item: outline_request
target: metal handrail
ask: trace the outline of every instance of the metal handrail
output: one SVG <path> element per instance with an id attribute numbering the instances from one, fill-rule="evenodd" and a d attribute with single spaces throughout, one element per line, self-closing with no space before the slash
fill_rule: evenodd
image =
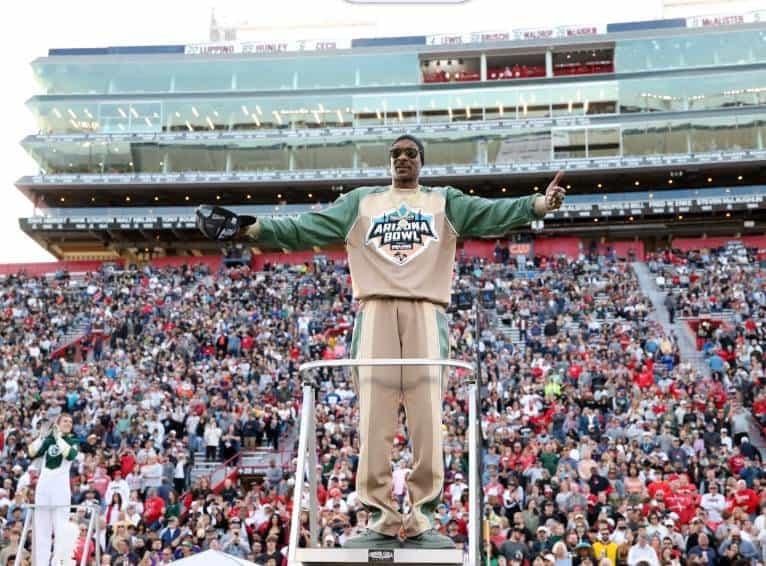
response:
<path id="1" fill-rule="evenodd" d="M 468 395 L 469 407 L 469 522 L 468 565 L 473 566 L 480 566 L 481 512 L 477 505 L 480 486 L 480 472 L 478 468 L 478 455 L 476 450 L 478 439 L 478 426 L 477 384 L 475 378 L 476 367 L 472 363 L 460 360 L 417 358 L 377 358 L 371 359 L 359 358 L 357 359 L 323 360 L 304 363 L 298 367 L 299 374 L 322 368 L 347 368 L 393 366 L 434 366 L 459 368 L 470 371 L 469 377 L 466 381 L 469 385 Z M 309 486 L 309 518 L 310 546 L 317 546 L 318 525 L 316 491 L 317 487 L 317 466 L 316 437 L 314 433 L 314 419 L 316 382 L 312 380 L 304 380 L 297 468 L 295 482 L 288 554 L 288 563 L 299 564 L 296 556 L 299 542 L 301 525 L 300 520 L 302 496 L 304 483 L 304 474 L 308 474 Z"/>
<path id="2" fill-rule="evenodd" d="M 211 490 L 214 490 L 213 478 L 217 472 L 223 469 L 224 471 L 224 482 L 228 474 L 227 474 L 226 470 L 229 468 L 238 468 L 239 466 L 235 464 L 231 465 L 232 462 L 238 461 L 241 457 L 243 452 L 241 448 L 235 455 L 223 461 L 218 465 L 210 472 L 205 476 L 210 483 Z"/>
<path id="3" fill-rule="evenodd" d="M 83 548 L 83 554 L 80 561 L 80 566 L 86 566 L 89 552 L 89 547 L 92 538 L 94 544 L 96 563 L 100 563 L 101 553 L 100 545 L 98 540 L 99 528 L 100 506 L 96 504 L 83 504 L 73 505 L 69 504 L 57 505 L 22 504 L 21 508 L 29 511 L 26 515 L 15 558 L 14 566 L 21 566 L 21 562 L 27 537 L 29 532 L 33 514 L 38 509 L 81 509 L 91 512 Z"/>
<path id="4" fill-rule="evenodd" d="M 219 463 L 213 470 L 197 479 L 205 478 L 209 482 L 211 491 L 214 491 L 214 485 L 212 481 L 214 474 L 220 470 L 231 467 L 236 468 L 239 466 L 229 466 L 228 464 L 241 456 L 243 451 L 241 450 L 228 459 Z M 179 495 L 179 501 L 183 502 L 192 491 L 191 486 Z M 182 503 L 182 516 L 184 516 L 188 510 L 184 508 Z M 228 477 L 228 473 L 224 472 L 224 481 Z"/>
<path id="5" fill-rule="evenodd" d="M 323 367 L 362 367 L 385 366 L 429 366 L 433 365 L 462 368 L 474 372 L 476 367 L 472 363 L 460 360 L 417 358 L 380 358 L 366 359 L 360 358 L 358 359 L 346 359 L 324 360 L 307 362 L 299 366 L 299 373 Z"/>
<path id="6" fill-rule="evenodd" d="M 472 382 L 474 372 L 476 368 L 472 363 L 460 360 L 417 358 L 378 358 L 366 359 L 360 358 L 358 359 L 342 359 L 313 361 L 304 363 L 300 365 L 298 370 L 299 374 L 309 371 L 325 367 L 334 368 L 352 368 L 365 367 L 396 366 L 433 366 L 452 367 L 467 370 L 471 372 L 471 376 L 467 382 Z"/>

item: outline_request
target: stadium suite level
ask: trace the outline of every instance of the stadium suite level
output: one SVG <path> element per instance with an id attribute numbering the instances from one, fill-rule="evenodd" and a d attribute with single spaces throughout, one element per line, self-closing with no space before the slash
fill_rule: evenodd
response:
<path id="1" fill-rule="evenodd" d="M 22 228 L 59 257 L 115 256 L 150 248 L 162 254 L 211 252 L 184 224 L 198 203 L 238 206 L 269 205 L 260 212 L 281 213 L 325 205 L 353 187 L 387 182 L 387 144 L 402 131 L 416 131 L 426 144 L 425 184 L 448 185 L 491 198 L 529 194 L 557 169 L 566 169 L 570 195 L 589 197 L 636 191 L 642 205 L 621 206 L 622 214 L 604 213 L 604 202 L 576 207 L 545 219 L 544 231 L 577 230 L 594 237 L 625 237 L 658 230 L 680 234 L 763 232 L 761 199 L 766 93 L 766 25 L 756 23 L 712 28 L 662 27 L 647 25 L 606 27 L 616 32 L 513 41 L 494 34 L 486 42 L 440 45 L 402 41 L 353 41 L 351 50 L 211 55 L 210 49 L 128 48 L 54 51 L 32 63 L 42 91 L 27 102 L 38 121 L 38 132 L 22 141 L 41 169 L 16 183 L 37 207 L 33 216 L 22 220 Z M 690 188 L 697 202 L 663 191 Z M 748 202 L 730 201 L 740 190 L 746 190 Z M 652 206 L 655 196 L 668 205 Z M 546 36 L 529 32 L 518 37 Z"/>

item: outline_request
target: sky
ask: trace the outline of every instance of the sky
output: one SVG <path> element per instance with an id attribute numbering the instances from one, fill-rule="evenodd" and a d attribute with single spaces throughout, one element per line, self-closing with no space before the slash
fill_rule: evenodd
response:
<path id="1" fill-rule="evenodd" d="M 0 131 L 0 181 L 3 193 L 0 208 L 0 263 L 44 261 L 55 259 L 19 229 L 18 218 L 32 215 L 32 204 L 13 185 L 21 176 L 37 173 L 37 165 L 19 145 L 23 137 L 35 132 L 35 123 L 24 102 L 40 91 L 31 71 L 30 61 L 47 54 L 48 48 L 197 43 L 208 41 L 211 15 L 214 11 L 218 21 L 251 23 L 253 28 L 246 39 L 312 39 L 328 33 L 311 29 L 318 24 L 331 26 L 338 30 L 335 39 L 365 37 L 508 30 L 516 28 L 590 24 L 655 19 L 668 15 L 661 0 L 628 1 L 624 0 L 538 0 L 522 3 L 511 0 L 469 0 L 456 4 L 408 4 L 396 3 L 355 3 L 351 0 L 225 0 L 206 2 L 183 0 L 131 0 L 127 2 L 103 3 L 81 0 L 15 2 L 12 13 L 6 7 L 5 30 L 0 37 L 3 79 L 0 95 L 6 119 Z M 700 0 L 704 5 L 696 9 L 700 15 L 766 7 L 766 0 L 739 0 L 712 4 L 709 0 Z M 509 8 L 515 5 L 524 7 L 516 13 Z"/>

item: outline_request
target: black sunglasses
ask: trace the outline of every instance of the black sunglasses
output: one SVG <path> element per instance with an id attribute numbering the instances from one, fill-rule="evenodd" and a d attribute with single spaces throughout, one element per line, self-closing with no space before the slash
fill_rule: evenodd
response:
<path id="1" fill-rule="evenodd" d="M 419 151 L 415 148 L 408 147 L 406 148 L 393 148 L 389 150 L 389 155 L 391 159 L 397 159 L 400 155 L 404 154 L 407 158 L 411 159 L 415 159 L 419 155 Z"/>

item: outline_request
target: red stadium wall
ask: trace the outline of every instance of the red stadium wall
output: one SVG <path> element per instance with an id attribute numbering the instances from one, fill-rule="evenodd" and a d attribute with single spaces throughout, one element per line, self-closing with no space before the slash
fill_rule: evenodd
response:
<path id="1" fill-rule="evenodd" d="M 347 257 L 344 251 L 338 251 L 322 252 L 321 254 L 311 251 L 286 253 L 272 252 L 253 256 L 251 264 L 252 270 L 261 271 L 266 263 L 277 264 L 299 265 L 308 262 L 312 262 L 316 255 L 322 255 L 337 261 L 342 261 Z"/>
<path id="2" fill-rule="evenodd" d="M 572 259 L 577 258 L 581 251 L 581 247 L 582 243 L 580 238 L 572 237 L 559 237 L 555 238 L 537 238 L 534 242 L 534 250 L 535 256 L 555 256 L 563 254 Z"/>
<path id="3" fill-rule="evenodd" d="M 16 274 L 22 272 L 34 276 L 49 274 L 62 269 L 72 273 L 100 270 L 103 261 L 61 261 L 56 262 L 22 263 L 0 264 L 0 275 Z M 562 254 L 570 258 L 577 258 L 582 250 L 588 249 L 588 244 L 576 237 L 539 237 L 534 240 L 534 256 L 553 256 Z M 736 238 L 731 237 L 691 238 L 677 238 L 672 240 L 672 247 L 684 251 L 721 247 L 732 241 L 741 241 L 746 247 L 766 248 L 766 235 L 755 235 Z M 278 263 L 294 265 L 312 261 L 317 252 L 309 251 L 288 253 L 270 252 L 253 256 L 251 267 L 256 270 L 261 270 L 266 263 Z M 221 255 L 191 257 L 187 256 L 158 258 L 151 261 L 151 264 L 158 267 L 204 264 L 217 271 L 221 264 Z M 642 241 L 629 240 L 598 243 L 597 248 L 600 253 L 606 253 L 610 247 L 618 257 L 627 258 L 633 250 L 637 259 L 642 262 L 645 258 L 645 247 Z M 492 260 L 496 240 L 466 240 L 458 251 L 458 257 L 481 257 Z M 337 261 L 345 259 L 345 251 L 327 251 L 320 254 Z M 120 265 L 125 264 L 123 259 L 108 262 Z"/>
<path id="4" fill-rule="evenodd" d="M 538 238 L 534 240 L 533 249 L 534 256 L 551 256 L 563 254 L 571 258 L 577 258 L 580 252 L 581 242 L 580 238 L 570 237 L 562 237 L 560 238 Z M 459 257 L 478 257 L 490 260 L 493 258 L 496 240 L 467 240 L 463 244 L 457 255 Z M 512 255 L 515 255 L 512 250 Z"/>
<path id="5" fill-rule="evenodd" d="M 462 247 L 458 250 L 456 255 L 458 258 L 463 257 L 476 257 L 488 259 L 492 259 L 494 254 L 495 240 L 468 240 L 463 243 Z"/>
<path id="6" fill-rule="evenodd" d="M 151 261 L 151 265 L 162 268 L 163 267 L 172 267 L 184 265 L 195 265 L 204 264 L 214 271 L 218 270 L 221 264 L 222 256 L 218 255 L 212 256 L 200 256 L 194 257 L 186 256 L 168 257 L 158 258 Z"/>
<path id="7" fill-rule="evenodd" d="M 0 275 L 6 275 L 17 274 L 23 272 L 32 276 L 38 276 L 53 273 L 59 270 L 65 270 L 72 273 L 92 271 L 99 270 L 104 262 L 95 260 L 93 261 L 69 261 L 25 263 L 0 264 Z M 123 260 L 118 260 L 109 263 L 123 264 Z"/>
<path id="8" fill-rule="evenodd" d="M 60 270 L 65 270 L 71 273 L 80 273 L 99 270 L 105 262 L 98 260 L 90 261 L 67 261 L 49 262 L 0 264 L 0 275 L 16 274 L 22 272 L 30 275 L 37 276 L 54 273 Z M 185 256 L 157 258 L 151 261 L 151 265 L 159 267 L 178 266 L 185 264 L 205 264 L 215 270 L 220 267 L 221 255 L 193 257 Z M 119 259 L 106 262 L 122 266 L 125 264 L 125 260 Z"/>
<path id="9" fill-rule="evenodd" d="M 686 323 L 689 327 L 696 338 L 696 349 L 700 352 L 703 348 L 705 343 L 705 339 L 696 335 L 700 324 L 704 318 L 710 324 L 713 329 L 716 329 L 723 324 L 723 321 L 714 319 L 707 318 L 703 316 L 697 319 L 687 320 Z"/>
<path id="10" fill-rule="evenodd" d="M 645 258 L 645 247 L 643 241 L 629 241 L 618 241 L 602 243 L 598 244 L 598 249 L 599 253 L 605 254 L 610 247 L 615 252 L 618 257 L 625 258 L 629 258 L 632 251 L 637 261 L 643 261 Z"/>

